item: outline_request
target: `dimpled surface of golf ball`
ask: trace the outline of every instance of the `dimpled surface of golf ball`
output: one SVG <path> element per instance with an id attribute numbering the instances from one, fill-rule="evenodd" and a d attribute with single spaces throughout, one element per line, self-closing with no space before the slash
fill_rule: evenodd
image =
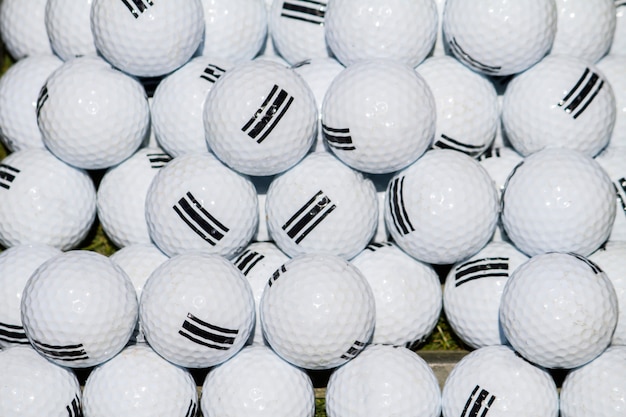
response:
<path id="1" fill-rule="evenodd" d="M 72 165 L 86 169 L 101 169 L 115 165 L 132 155 L 141 144 L 148 131 L 150 116 L 146 94 L 141 84 L 136 80 L 113 68 L 103 59 L 93 56 L 86 56 L 68 61 L 50 75 L 40 93 L 37 105 L 37 120 L 46 147 L 60 159 Z"/>
<path id="2" fill-rule="evenodd" d="M 140 243 L 151 243 L 148 227 L 145 216 L 145 202 L 148 189 L 157 172 L 170 161 L 171 157 L 159 148 L 141 148 L 130 157 L 107 171 L 100 182 L 97 193 L 97 204 L 98 218 L 106 235 L 110 238 L 115 245 L 121 248 L 131 244 Z"/>
<path id="3" fill-rule="evenodd" d="M 257 199 L 254 186 L 248 179 L 226 167 L 210 153 L 182 155 L 174 159 L 157 173 L 148 190 L 145 207 L 149 233 L 156 245 L 169 256 L 189 251 L 200 250 L 231 257 L 243 249 L 250 241 L 257 227 L 258 221 Z"/>
<path id="4" fill-rule="evenodd" d="M 268 190 L 266 198 L 266 212 L 269 232 L 278 247 L 291 257 L 305 253 L 330 253 L 349 259 L 359 253 L 368 243 L 376 231 L 378 214 L 378 204 L 375 188 L 372 181 L 343 164 L 327 152 L 316 152 L 309 155 L 296 166 L 273 180 Z"/>
<path id="5" fill-rule="evenodd" d="M 585 61 L 574 57 L 553 55 L 547 57 L 536 65 L 513 79 L 507 86 L 502 107 L 502 124 L 508 139 L 513 147 L 520 153 L 525 156 L 547 147 L 562 147 L 578 150 L 592 157 L 599 153 L 609 142 L 616 118 L 615 97 L 611 86 L 600 71 Z"/>
<path id="6" fill-rule="evenodd" d="M 195 416 L 199 407 L 195 382 L 188 371 L 165 360 L 146 345 L 130 345 L 109 361 L 96 367 L 89 375 L 84 387 L 83 398 L 84 417 L 99 417 L 122 416 L 149 417 L 157 416 L 184 417 Z"/>
<path id="7" fill-rule="evenodd" d="M 612 87 L 615 96 L 616 114 L 615 124 L 612 133 L 608 147 L 621 146 L 626 146 L 626 71 L 623 70 L 626 68 L 626 52 L 623 56 L 617 55 L 610 55 L 606 56 L 597 62 L 596 66 L 602 73 L 605 77 L 607 81 Z"/>
<path id="8" fill-rule="evenodd" d="M 72 371 L 48 361 L 29 346 L 16 346 L 0 351 L 0 366 L 2 370 L 0 377 L 0 414 L 4 416 L 12 416 L 35 417 L 41 416 L 54 417 L 76 417 L 81 415 L 81 390 L 78 380 Z"/>
<path id="9" fill-rule="evenodd" d="M 288 363 L 275 354 L 270 348 L 263 346 L 250 346 L 245 348 L 235 356 L 212 370 L 203 382 L 201 405 L 203 415 L 210 417 L 226 416 L 273 417 L 313 417 L 315 412 L 315 400 L 312 383 L 309 377 L 303 370 Z"/>
<path id="10" fill-rule="evenodd" d="M 252 175 L 273 175 L 286 170 L 300 161 L 309 150 L 315 138 L 318 116 L 315 99 L 308 85 L 291 69 L 279 64 L 265 60 L 255 60 L 238 66 L 228 71 L 209 92 L 204 107 L 204 123 L 207 142 L 210 148 L 225 164 L 242 173 Z"/>
<path id="11" fill-rule="evenodd" d="M 623 416 L 625 412 L 624 407 L 624 397 L 626 393 L 626 347 L 622 346 L 609 347 L 609 348 L 597 358 L 591 362 L 578 368 L 574 369 L 567 374 L 560 392 L 560 408 L 562 417 L 581 417 L 585 416 L 610 417 Z"/>
<path id="12" fill-rule="evenodd" d="M 609 146 L 600 154 L 594 159 L 605 171 L 613 182 L 614 187 L 616 191 L 616 213 L 615 218 L 609 238 L 609 241 L 626 241 L 626 166 L 623 164 L 626 159 L 626 146 Z"/>
<path id="13" fill-rule="evenodd" d="M 396 415 L 420 417 L 439 417 L 441 409 L 441 393 L 436 377 L 426 362 L 414 352 L 402 347 L 396 347 L 381 345 L 369 345 L 358 357 L 336 370 L 328 381 L 326 395 L 326 412 L 329 417 L 355 417 L 367 415 Z"/>
<path id="14" fill-rule="evenodd" d="M 485 168 L 493 180 L 499 195 L 501 195 L 505 188 L 507 178 L 508 178 L 518 164 L 523 161 L 523 157 L 517 153 L 514 149 L 506 147 L 492 147 L 480 156 L 477 158 L 483 168 Z"/>
<path id="15" fill-rule="evenodd" d="M 86 172 L 65 164 L 45 149 L 27 149 L 11 154 L 1 161 L 0 168 L 0 244 L 5 247 L 26 243 L 42 243 L 64 250 L 71 249 L 80 243 L 87 234 L 95 218 L 96 212 L 96 192 L 92 181 Z"/>
<path id="16" fill-rule="evenodd" d="M 492 345 L 506 344 L 506 339 L 502 332 L 499 320 L 499 312 L 501 296 L 507 281 L 515 270 L 529 258 L 507 242 L 491 242 L 475 255 L 464 261 L 453 266 L 446 278 L 443 296 L 443 301 L 446 317 L 455 334 L 471 347 L 476 348 Z"/>
<path id="17" fill-rule="evenodd" d="M 332 55 L 327 45 L 325 35 L 325 16 L 328 0 L 321 0 L 312 2 L 304 0 L 278 0 L 272 2 L 269 14 L 270 33 L 275 47 L 283 58 L 292 65 L 307 59 L 326 58 Z"/>
<path id="18" fill-rule="evenodd" d="M 589 256 L 589 260 L 595 263 L 606 273 L 614 288 L 617 296 L 619 311 L 617 326 L 611 340 L 611 345 L 626 345 L 626 308 L 620 307 L 626 305 L 626 242 L 622 241 L 608 241 L 605 245 Z"/>
<path id="19" fill-rule="evenodd" d="M 152 274 L 143 288 L 140 307 L 140 317 L 146 338 L 151 347 L 162 356 L 175 364 L 191 368 L 204 368 L 216 365 L 232 357 L 243 347 L 251 332 L 255 316 L 254 298 L 249 284 L 240 271 L 229 261 L 218 255 L 196 252 L 191 252 L 173 257 L 157 268 Z"/>
<path id="20" fill-rule="evenodd" d="M 526 158 L 515 170 L 508 179 L 502 198 L 502 208 L 501 221 L 508 236 L 516 247 L 530 256 L 550 251 L 573 252 L 587 256 L 597 249 L 609 236 L 614 222 L 616 209 L 614 187 L 605 171 L 592 158 L 573 150 L 552 148 L 540 151 Z"/>
<path id="21" fill-rule="evenodd" d="M 78 56 L 97 54 L 90 23 L 90 16 L 92 0 L 48 0 L 46 4 L 45 15 L 45 23 L 47 32 L 52 48 L 57 55 L 65 61 Z"/>
<path id="22" fill-rule="evenodd" d="M 443 417 L 472 416 L 485 415 L 519 417 L 535 416 L 558 417 L 559 400 L 556 386 L 550 374 L 541 368 L 534 366 L 522 358 L 508 346 L 490 346 L 478 349 L 470 353 L 455 365 L 445 382 L 442 394 L 442 405 Z"/>
<path id="23" fill-rule="evenodd" d="M 46 30 L 45 21 L 45 11 L 47 0 L 35 0 L 30 2 L 28 7 L 24 7 L 23 1 L 17 0 L 3 0 L 0 6 L 0 35 L 6 49 L 15 60 L 19 60 L 29 55 L 46 54 L 51 54 L 53 53 Z"/>
<path id="24" fill-rule="evenodd" d="M 409 66 L 403 63 L 391 60 L 378 59 L 361 61 L 350 66 L 336 77 L 328 88 L 322 107 L 322 123 L 323 135 L 327 146 L 342 161 L 353 168 L 370 173 L 390 173 L 406 167 L 422 155 L 430 145 L 435 131 L 436 110 L 434 98 L 425 80 Z"/>
<path id="25" fill-rule="evenodd" d="M 145 77 L 155 77 L 169 73 L 187 62 L 197 49 L 202 39 L 205 27 L 202 0 L 191 0 L 183 2 L 174 0 L 158 1 L 149 0 L 125 1 L 93 0 L 90 18 L 92 32 L 97 50 L 114 66 L 129 74 Z"/>
<path id="26" fill-rule="evenodd" d="M 374 294 L 376 306 L 376 320 L 372 343 L 411 347 L 423 341 L 433 330 L 439 317 L 442 306 L 441 285 L 438 277 L 433 268 L 410 257 L 395 245 L 387 242 L 370 244 L 350 262 L 363 273 L 371 287 Z"/>
<path id="27" fill-rule="evenodd" d="M 490 0 L 478 3 L 468 0 L 451 0 L 446 2 L 443 17 L 443 32 L 449 48 L 460 61 L 475 70 L 490 75 L 509 75 L 521 72 L 538 62 L 550 49 L 554 40 L 557 28 L 557 10 L 554 0 L 533 0 L 522 2 L 511 2 L 504 0 Z"/>
<path id="28" fill-rule="evenodd" d="M 615 0 L 616 12 L 616 21 L 615 32 L 614 36 L 613 41 L 609 50 L 609 54 L 618 55 L 626 55 L 626 3 L 622 0 Z"/>
<path id="29" fill-rule="evenodd" d="M 358 355 L 370 340 L 375 324 L 375 301 L 372 290 L 363 274 L 355 267 L 348 262 L 337 256 L 323 254 L 305 254 L 294 258 L 282 266 L 271 276 L 263 293 L 260 309 L 264 335 L 272 349 L 284 359 L 297 366 L 309 369 L 328 369 L 344 364 Z"/>
<path id="30" fill-rule="evenodd" d="M 597 357 L 610 343 L 618 318 L 618 301 L 615 290 L 608 277 L 598 266 L 580 255 L 560 253 L 549 253 L 535 256 L 519 267 L 510 277 L 502 294 L 500 312 L 500 320 L 503 331 L 508 341 L 522 356 L 535 364 L 549 368 L 575 368 Z"/>
<path id="31" fill-rule="evenodd" d="M 20 245 L 12 247 L 0 253 L 0 347 L 5 348 L 19 344 L 26 345 L 30 344 L 22 326 L 21 313 L 21 299 L 24 288 L 29 278 L 40 265 L 49 259 L 60 254 L 60 250 L 46 245 L 34 244 L 32 245 Z"/>
<path id="32" fill-rule="evenodd" d="M 254 328 L 247 343 L 253 345 L 266 344 L 263 336 L 261 320 L 259 308 L 263 292 L 269 279 L 283 264 L 287 262 L 290 258 L 286 255 L 271 242 L 256 242 L 249 245 L 238 257 L 233 260 L 234 265 L 242 272 L 247 279 L 253 292 L 255 303 L 255 323 Z"/>
<path id="33" fill-rule="evenodd" d="M 499 110 L 496 91 L 491 82 L 485 77 L 469 69 L 450 56 L 443 56 L 427 59 L 415 69 L 424 79 L 433 94 L 436 111 L 436 129 L 433 148 L 453 149 L 475 157 L 486 151 L 494 139 L 499 119 Z"/>
<path id="34" fill-rule="evenodd" d="M 387 228 L 397 245 L 413 257 L 427 263 L 446 264 L 458 262 L 478 252 L 489 240 L 494 232 L 498 216 L 498 195 L 489 175 L 476 160 L 460 152 L 449 150 L 438 149 L 429 151 L 412 165 L 396 174 L 389 183 L 386 194 L 385 217 Z"/>
<path id="35" fill-rule="evenodd" d="M 615 31 L 616 12 L 613 0 L 556 0 L 557 12 L 558 13 L 556 34 L 550 54 L 568 55 L 580 58 L 592 63 L 596 62 L 607 53 L 612 43 Z"/>
<path id="36" fill-rule="evenodd" d="M 435 0 L 417 0 L 413 1 L 393 0 L 378 1 L 347 0 L 343 1 L 329 1 L 324 20 L 327 44 L 339 61 L 348 66 L 360 60 L 375 58 L 386 58 L 401 61 L 413 67 L 417 66 L 431 50 L 435 42 L 438 16 Z"/>
<path id="37" fill-rule="evenodd" d="M 52 258 L 40 266 L 31 277 L 24 288 L 21 305 L 21 314 L 24 328 L 31 343 L 37 351 L 55 363 L 65 366 L 81 368 L 97 365 L 104 362 L 119 353 L 129 340 L 136 323 L 138 315 L 138 303 L 132 283 L 124 271 L 107 257 L 91 251 L 70 251 Z"/>
<path id="38" fill-rule="evenodd" d="M 37 115 L 36 110 L 39 93 L 49 75 L 61 65 L 62 61 L 55 56 L 50 54 L 45 55 L 41 54 L 24 58 L 11 66 L 0 78 L 0 138 L 9 151 L 16 151 L 33 147 L 41 148 L 45 147 L 37 122 Z"/>
<path id="39" fill-rule="evenodd" d="M 205 23 L 204 37 L 196 53 L 197 55 L 210 56 L 236 62 L 240 62 L 249 60 L 256 56 L 264 44 L 267 33 L 267 15 L 264 0 L 202 0 Z"/>
<path id="40" fill-rule="evenodd" d="M 201 56 L 193 59 L 161 81 L 155 90 L 151 107 L 151 119 L 154 132 L 161 147 L 174 157 L 187 153 L 199 152 L 208 152 L 203 119 L 203 110 L 206 97 L 217 80 L 234 65 L 230 61 L 206 56 Z"/>

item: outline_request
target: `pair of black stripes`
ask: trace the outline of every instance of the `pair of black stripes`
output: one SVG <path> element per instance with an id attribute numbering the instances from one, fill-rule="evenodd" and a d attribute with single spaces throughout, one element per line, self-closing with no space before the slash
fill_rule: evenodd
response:
<path id="1" fill-rule="evenodd" d="M 32 339 L 31 341 L 34 347 L 40 352 L 46 356 L 64 361 L 68 361 L 71 362 L 89 359 L 89 356 L 85 350 L 82 343 L 66 345 L 53 345 Z"/>
<path id="2" fill-rule="evenodd" d="M 458 151 L 473 157 L 480 155 L 485 149 L 485 145 L 475 145 L 467 144 L 448 136 L 444 134 L 441 134 L 440 138 L 435 141 L 432 148 L 441 149 L 450 149 Z"/>
<path id="3" fill-rule="evenodd" d="M 626 178 L 621 178 L 613 183 L 615 190 L 616 191 L 618 200 L 625 214 L 626 214 Z"/>
<path id="4" fill-rule="evenodd" d="M 178 333 L 180 335 L 197 344 L 217 350 L 228 350 L 233 346 L 235 339 L 239 332 L 237 329 L 230 329 L 210 324 L 202 320 L 190 313 L 189 312 Z"/>
<path id="5" fill-rule="evenodd" d="M 574 119 L 577 119 L 587 108 L 593 101 L 604 85 L 604 82 L 597 73 L 593 72 L 588 68 L 586 68 L 582 75 L 578 80 L 574 86 L 558 104 L 559 107 L 563 108 L 566 113 L 571 114 Z"/>
<path id="6" fill-rule="evenodd" d="M 459 44 L 455 37 L 452 37 L 448 43 L 450 48 L 455 54 L 469 65 L 475 69 L 482 72 L 492 75 L 498 74 L 502 67 L 500 66 L 492 66 L 482 63 L 474 58 L 465 51 Z"/>
<path id="7" fill-rule="evenodd" d="M 44 85 L 40 91 L 39 96 L 37 101 L 37 105 L 36 110 L 37 118 L 39 118 L 41 110 L 43 106 L 48 99 L 49 95 L 48 92 L 47 85 Z"/>
<path id="8" fill-rule="evenodd" d="M 477 384 L 468 398 L 460 417 L 485 417 L 488 413 L 491 405 L 495 402 L 496 399 L 495 395 L 490 394 L 487 390 L 483 389 Z"/>
<path id="9" fill-rule="evenodd" d="M 229 228 L 220 222 L 206 210 L 194 196 L 191 192 L 188 192 L 172 207 L 175 212 L 185 223 L 192 230 L 205 241 L 214 247 L 229 231 Z"/>
<path id="10" fill-rule="evenodd" d="M 172 158 L 168 155 L 165 153 L 151 153 L 146 155 L 149 161 L 150 165 L 152 169 L 157 169 L 161 168 L 167 164 Z"/>
<path id="11" fill-rule="evenodd" d="M 13 181 L 16 179 L 16 175 L 20 173 L 20 170 L 6 164 L 0 164 L 0 187 L 9 190 Z"/>
<path id="12" fill-rule="evenodd" d="M 282 7 L 281 16 L 287 18 L 323 26 L 327 4 L 326 1 L 304 0 L 295 0 L 293 1 L 285 1 Z"/>
<path id="13" fill-rule="evenodd" d="M 294 101 L 294 97 L 290 95 L 287 91 L 274 84 L 266 98 L 250 120 L 240 129 L 244 132 L 258 143 L 262 143 L 276 127 Z"/>
<path id="14" fill-rule="evenodd" d="M 137 18 L 145 11 L 151 6 L 155 5 L 152 0 L 121 0 L 122 2 L 128 9 L 135 18 Z"/>

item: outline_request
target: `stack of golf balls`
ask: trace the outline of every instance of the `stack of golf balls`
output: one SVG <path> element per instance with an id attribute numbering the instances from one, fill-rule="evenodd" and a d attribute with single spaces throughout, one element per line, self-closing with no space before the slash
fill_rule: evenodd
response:
<path id="1" fill-rule="evenodd" d="M 314 416 L 315 400 L 311 372 L 329 371 L 325 413 L 332 417 L 373 415 L 440 416 L 617 416 L 626 408 L 626 262 L 626 3 L 622 0 L 129 0 L 31 0 L 0 0 L 0 36 L 14 63 L 0 78 L 0 140 L 9 153 L 0 163 L 0 334 L 0 416 Z M 441 389 L 430 366 L 415 353 L 435 328 L 442 313 L 470 353 L 456 365 Z M 109 256 L 82 249 L 98 225 L 118 251 Z M 560 394 L 550 370 L 568 369 Z M 193 380 L 193 369 L 207 370 L 204 381 Z M 81 390 L 74 369 L 87 375 Z"/>

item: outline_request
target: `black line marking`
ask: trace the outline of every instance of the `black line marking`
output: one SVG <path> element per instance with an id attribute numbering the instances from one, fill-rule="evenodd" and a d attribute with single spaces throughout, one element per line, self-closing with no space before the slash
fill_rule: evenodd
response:
<path id="1" fill-rule="evenodd" d="M 493 158 L 500 158 L 501 156 L 501 148 L 497 147 L 493 148 L 488 148 L 484 153 L 477 157 L 478 161 L 482 161 L 486 159 Z"/>
<path id="2" fill-rule="evenodd" d="M 439 139 L 433 144 L 433 148 L 444 149 L 450 149 L 458 151 L 466 154 L 470 156 L 477 156 L 481 154 L 485 146 L 483 145 L 472 145 L 461 142 L 446 135 L 442 134 L 440 139 Z"/>
<path id="3" fill-rule="evenodd" d="M 460 417 L 485 417 L 489 411 L 490 406 L 492 405 L 496 398 L 495 396 L 490 394 L 487 390 L 483 389 L 478 385 L 476 385 L 466 403 Z"/>
<path id="4" fill-rule="evenodd" d="M 66 410 L 68 413 L 68 417 L 83 417 L 82 409 L 80 401 L 78 397 L 75 397 L 70 404 L 66 406 Z"/>
<path id="5" fill-rule="evenodd" d="M 246 250 L 235 260 L 234 265 L 246 276 L 255 265 L 263 259 L 265 258 L 265 256 L 257 252 L 249 250 Z"/>
<path id="6" fill-rule="evenodd" d="M 138 18 L 149 6 L 153 6 L 154 4 L 152 0 L 121 0 L 122 2 L 128 9 L 135 18 Z"/>
<path id="7" fill-rule="evenodd" d="M 294 101 L 294 97 L 290 96 L 289 93 L 275 84 L 266 98 L 259 108 L 248 122 L 240 129 L 253 139 L 256 139 L 257 143 L 262 143 L 273 130 L 283 117 Z"/>
<path id="8" fill-rule="evenodd" d="M 47 86 L 48 85 L 44 85 L 40 91 L 37 102 L 36 113 L 37 117 L 39 119 L 42 108 L 48 99 L 49 97 Z"/>
<path id="9" fill-rule="evenodd" d="M 348 350 L 348 351 L 343 354 L 342 354 L 341 358 L 350 360 L 357 356 L 361 351 L 365 348 L 366 344 L 357 340 L 352 345 Z"/>
<path id="10" fill-rule="evenodd" d="M 90 358 L 84 349 L 83 344 L 65 345 L 51 345 L 33 339 L 32 342 L 35 348 L 46 355 L 54 357 L 66 361 L 76 361 Z"/>
<path id="11" fill-rule="evenodd" d="M 0 164 L 0 187 L 4 188 L 8 190 L 10 189 L 12 183 L 15 179 L 17 174 L 21 172 L 20 170 L 11 166 L 4 164 Z"/>
<path id="12" fill-rule="evenodd" d="M 346 151 L 355 150 L 356 148 L 353 143 L 349 128 L 333 128 L 326 125 L 322 123 L 322 134 L 328 145 L 336 149 Z"/>
<path id="13" fill-rule="evenodd" d="M 271 287 L 274 283 L 281 275 L 283 273 L 287 272 L 287 270 L 284 264 L 282 266 L 275 271 L 269 279 L 268 282 L 268 286 Z"/>
<path id="14" fill-rule="evenodd" d="M 218 350 L 227 350 L 232 346 L 239 331 L 235 329 L 228 329 L 210 324 L 198 318 L 189 312 L 187 318 L 183 323 L 178 333 L 182 336 L 190 340 L 195 343 Z"/>
<path id="15" fill-rule="evenodd" d="M 281 16 L 287 18 L 320 25 L 324 25 L 324 20 L 327 4 L 324 2 L 308 0 L 285 2 L 282 7 Z"/>
<path id="16" fill-rule="evenodd" d="M 229 229 L 221 223 L 207 211 L 203 207 L 194 197 L 191 192 L 187 192 L 185 197 L 181 198 L 176 205 L 173 206 L 173 209 L 184 222 L 199 236 L 204 240 L 213 246 L 222 239 Z"/>
<path id="17" fill-rule="evenodd" d="M 569 255 L 574 257 L 587 264 L 594 273 L 595 274 L 599 274 L 603 272 L 603 270 L 596 264 L 587 258 L 581 255 L 571 252 L 570 251 Z"/>
<path id="18" fill-rule="evenodd" d="M 208 64 L 204 69 L 202 75 L 201 73 L 200 78 L 204 79 L 212 83 L 215 83 L 226 71 L 226 70 L 217 66 L 212 64 Z"/>
<path id="19" fill-rule="evenodd" d="M 586 68 L 582 75 L 571 90 L 566 94 L 564 98 L 557 103 L 558 106 L 564 108 L 565 113 L 572 114 L 573 119 L 576 119 L 582 114 L 595 98 L 604 85 L 604 81 L 600 79 L 599 75 Z M 580 107 L 578 111 L 575 110 Z"/>
<path id="20" fill-rule="evenodd" d="M 374 252 L 381 248 L 386 247 L 390 247 L 393 245 L 392 244 L 388 242 L 380 243 L 375 242 L 370 244 L 364 249 Z"/>
<path id="21" fill-rule="evenodd" d="M 621 6 L 625 6 L 626 4 L 626 0 L 615 0 L 615 7 L 617 8 Z"/>
<path id="22" fill-rule="evenodd" d="M 156 169 L 162 168 L 164 166 L 169 162 L 170 162 L 172 158 L 168 155 L 164 153 L 149 153 L 151 154 L 147 154 L 147 157 L 150 162 L 151 168 Z"/>
<path id="23" fill-rule="evenodd" d="M 22 326 L 3 323 L 0 323 L 0 340 L 10 343 L 21 344 L 30 344 L 28 339 Z"/>
<path id="24" fill-rule="evenodd" d="M 455 287 L 458 287 L 470 281 L 483 278 L 492 277 L 509 277 L 509 257 L 495 257 L 493 258 L 484 258 L 473 261 L 467 262 L 458 266 L 455 270 Z"/>
<path id="25" fill-rule="evenodd" d="M 294 239 L 296 243 L 299 243 L 333 211 L 337 206 L 320 190 L 285 223 L 282 227 L 290 238 Z"/>
<path id="26" fill-rule="evenodd" d="M 299 62 L 292 65 L 291 68 L 291 69 L 295 69 L 303 67 L 311 64 L 311 59 L 306 59 L 304 60 Z"/>
<path id="27" fill-rule="evenodd" d="M 392 180 L 390 188 L 390 195 L 388 199 L 389 208 L 397 231 L 402 235 L 406 235 L 415 230 L 409 218 L 405 205 L 403 195 L 403 184 L 405 176 Z"/>
<path id="28" fill-rule="evenodd" d="M 620 179 L 614 182 L 613 183 L 617 196 L 617 198 L 621 205 L 622 209 L 626 215 L 626 178 L 620 178 Z"/>
<path id="29" fill-rule="evenodd" d="M 472 67 L 480 71 L 490 74 L 497 74 L 501 70 L 502 66 L 490 66 L 482 63 L 478 61 L 465 52 L 461 46 L 458 43 L 455 37 L 451 37 L 453 38 L 448 41 L 450 47 L 455 53 L 459 57 Z"/>
<path id="30" fill-rule="evenodd" d="M 185 417 L 195 417 L 197 412 L 197 404 L 192 400 L 190 400 L 190 403 L 186 412 Z"/>

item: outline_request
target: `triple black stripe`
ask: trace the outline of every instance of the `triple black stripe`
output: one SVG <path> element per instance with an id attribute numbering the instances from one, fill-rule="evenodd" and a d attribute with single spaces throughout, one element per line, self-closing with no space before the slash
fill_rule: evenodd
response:
<path id="1" fill-rule="evenodd" d="M 17 174 L 21 172 L 19 169 L 13 167 L 6 164 L 0 164 L 0 187 L 9 190 L 13 181 L 15 180 Z"/>
<path id="2" fill-rule="evenodd" d="M 282 17 L 288 18 L 319 25 L 323 25 L 327 5 L 327 1 L 301 0 L 293 0 L 291 1 L 285 1 L 282 7 L 281 16 Z"/>
<path id="3" fill-rule="evenodd" d="M 441 137 L 433 144 L 432 148 L 445 149 L 450 149 L 458 151 L 466 154 L 473 157 L 480 155 L 483 151 L 485 147 L 484 145 L 472 145 L 461 142 L 448 136 L 444 134 L 441 134 Z"/>
<path id="4" fill-rule="evenodd" d="M 387 242 L 379 243 L 375 242 L 370 244 L 364 249 L 374 252 L 381 248 L 386 247 L 391 247 L 392 245 L 391 243 Z"/>
<path id="5" fill-rule="evenodd" d="M 268 281 L 268 286 L 270 286 L 271 287 L 274 283 L 281 275 L 281 274 L 286 272 L 287 270 L 284 264 L 281 267 L 274 272 Z"/>
<path id="6" fill-rule="evenodd" d="M 321 189 L 297 211 L 282 227 L 290 238 L 294 239 L 296 243 L 299 243 L 333 211 L 337 206 L 327 197 Z"/>
<path id="7" fill-rule="evenodd" d="M 49 96 L 48 92 L 47 85 L 44 85 L 40 91 L 39 96 L 37 101 L 37 105 L 36 110 L 37 118 L 39 118 L 41 110 L 46 101 L 48 100 Z"/>
<path id="8" fill-rule="evenodd" d="M 344 354 L 342 354 L 341 358 L 349 360 L 354 358 L 355 357 L 365 348 L 366 344 L 357 340 L 352 345 Z"/>
<path id="9" fill-rule="evenodd" d="M 222 239 L 229 229 L 221 223 L 207 211 L 203 207 L 194 197 L 191 192 L 187 192 L 185 196 L 178 201 L 177 205 L 173 205 L 173 209 L 177 214 L 187 225 L 191 229 L 204 240 L 213 246 Z"/>
<path id="10" fill-rule="evenodd" d="M 76 361 L 88 359 L 90 358 L 84 348 L 83 344 L 65 345 L 51 345 L 36 340 L 32 340 L 32 343 L 36 349 L 45 355 L 48 356 L 65 361 Z"/>
<path id="11" fill-rule="evenodd" d="M 78 397 L 75 397 L 70 404 L 66 406 L 66 410 L 68 414 L 68 417 L 83 417 L 83 414 L 81 405 L 80 401 Z"/>
<path id="12" fill-rule="evenodd" d="M 626 215 L 626 178 L 620 178 L 620 179 L 614 182 L 613 184 L 617 194 L 617 198 L 620 203 L 623 210 Z"/>
<path id="13" fill-rule="evenodd" d="M 280 121 L 294 101 L 294 97 L 290 96 L 288 92 L 276 85 L 274 85 L 267 97 L 253 116 L 241 129 L 244 132 L 258 143 L 262 143 L 273 130 Z"/>
<path id="14" fill-rule="evenodd" d="M 178 333 L 182 336 L 197 344 L 219 350 L 227 350 L 231 348 L 239 331 L 235 329 L 228 329 L 210 324 L 196 317 L 192 314 L 188 312 L 187 318 L 183 323 Z"/>
<path id="15" fill-rule="evenodd" d="M 322 133 L 325 140 L 327 141 L 328 145 L 336 149 L 341 150 L 348 151 L 356 149 L 353 143 L 349 128 L 333 128 L 326 125 L 322 123 Z"/>
<path id="16" fill-rule="evenodd" d="M 1 341 L 13 344 L 30 344 L 28 339 L 22 326 L 18 325 L 13 325 L 4 323 L 0 323 L 0 341 Z"/>
<path id="17" fill-rule="evenodd" d="M 195 417 L 197 412 L 197 403 L 192 400 L 190 400 L 190 403 L 187 410 L 185 417 Z"/>
<path id="18" fill-rule="evenodd" d="M 492 405 L 496 398 L 495 396 L 490 394 L 487 390 L 481 389 L 479 385 L 476 385 L 466 403 L 460 417 L 484 417 L 488 414 L 490 406 Z"/>
<path id="19" fill-rule="evenodd" d="M 509 277 L 509 257 L 494 257 L 492 258 L 484 258 L 466 262 L 455 268 L 455 287 L 458 287 L 470 281 L 483 278 L 492 277 Z"/>
<path id="20" fill-rule="evenodd" d="M 405 205 L 403 195 L 403 185 L 405 176 L 394 179 L 390 184 L 388 203 L 391 215 L 393 219 L 396 230 L 402 235 L 406 235 L 415 230 L 408 216 Z"/>
<path id="21" fill-rule="evenodd" d="M 212 83 L 215 83 L 226 71 L 226 70 L 215 65 L 209 63 L 204 69 L 200 77 L 201 78 L 206 80 Z"/>
<path id="22" fill-rule="evenodd" d="M 482 154 L 478 157 L 478 161 L 482 161 L 489 158 L 500 158 L 501 156 L 501 152 L 500 147 L 493 147 L 495 148 L 490 148 L 488 149 Z"/>
<path id="23" fill-rule="evenodd" d="M 255 265 L 263 259 L 265 258 L 265 256 L 257 252 L 249 250 L 245 250 L 234 262 L 234 265 L 246 276 Z"/>
<path id="24" fill-rule="evenodd" d="M 121 0 L 122 2 L 129 10 L 134 17 L 137 18 L 145 11 L 151 6 L 155 5 L 152 0 Z"/>
<path id="25" fill-rule="evenodd" d="M 604 85 L 604 81 L 600 79 L 599 75 L 586 68 L 582 75 L 574 86 L 558 104 L 558 106 L 564 109 L 566 113 L 571 114 L 574 119 L 578 118 L 585 110 L 594 99 Z"/>
<path id="26" fill-rule="evenodd" d="M 469 65 L 475 69 L 483 72 L 489 74 L 497 74 L 501 70 L 502 66 L 490 66 L 482 63 L 473 58 L 466 52 L 463 49 L 458 43 L 455 37 L 453 37 L 448 42 L 451 49 L 455 54 Z"/>
<path id="27" fill-rule="evenodd" d="M 568 253 L 568 254 L 582 261 L 587 264 L 594 273 L 595 274 L 599 274 L 603 272 L 601 268 L 596 264 L 587 258 L 581 255 L 572 252 Z"/>
<path id="28" fill-rule="evenodd" d="M 151 153 L 146 155 L 150 163 L 151 168 L 156 169 L 162 168 L 164 166 L 172 159 L 170 156 L 165 153 Z"/>

